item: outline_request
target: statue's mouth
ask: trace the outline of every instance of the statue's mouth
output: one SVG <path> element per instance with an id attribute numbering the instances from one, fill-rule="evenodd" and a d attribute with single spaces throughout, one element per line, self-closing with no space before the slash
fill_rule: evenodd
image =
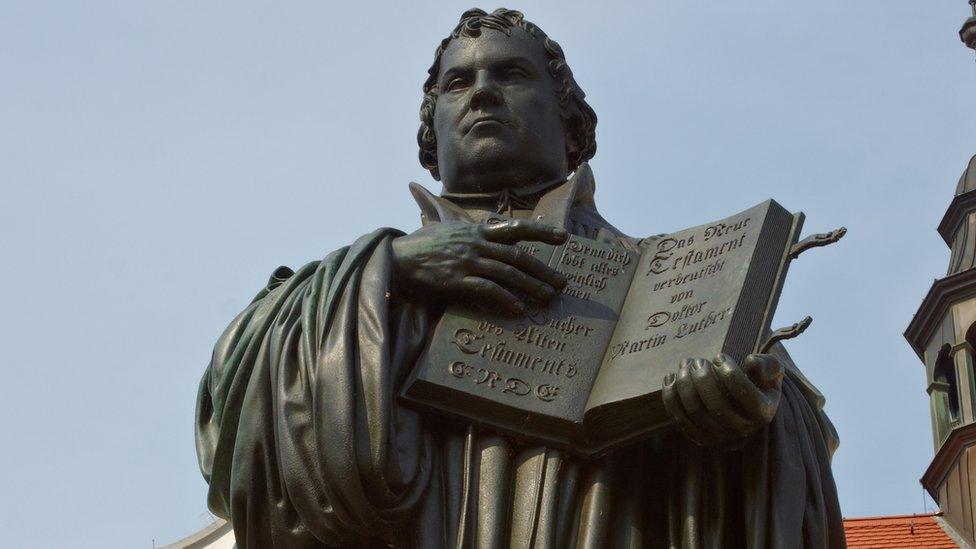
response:
<path id="1" fill-rule="evenodd" d="M 476 128 L 482 127 L 501 126 L 514 127 L 513 123 L 507 120 L 494 116 L 489 115 L 480 117 L 473 121 L 468 127 L 466 133 Z"/>

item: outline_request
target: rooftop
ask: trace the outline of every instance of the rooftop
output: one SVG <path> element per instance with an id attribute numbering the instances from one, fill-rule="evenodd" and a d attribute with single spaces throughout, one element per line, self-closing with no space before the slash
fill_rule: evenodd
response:
<path id="1" fill-rule="evenodd" d="M 850 518 L 843 520 L 848 548 L 865 548 L 878 549 L 901 548 L 955 548 L 960 547 L 943 528 L 943 523 L 939 514 L 925 514 L 882 517 Z"/>
<path id="2" fill-rule="evenodd" d="M 976 188 L 976 156 L 973 156 L 969 162 L 969 163 L 959 180 L 955 194 L 958 195 L 963 194 Z"/>

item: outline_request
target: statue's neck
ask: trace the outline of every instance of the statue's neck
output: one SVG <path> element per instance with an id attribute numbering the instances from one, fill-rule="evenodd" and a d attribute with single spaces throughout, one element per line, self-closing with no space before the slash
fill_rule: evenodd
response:
<path id="1" fill-rule="evenodd" d="M 543 195 L 567 180 L 564 177 L 532 185 L 517 187 L 494 192 L 474 192 L 470 193 L 452 192 L 442 192 L 441 197 L 450 201 L 466 210 L 491 211 L 499 213 L 510 213 L 515 210 L 533 210 Z"/>
<path id="2" fill-rule="evenodd" d="M 584 162 L 577 169 L 569 180 L 564 183 L 561 178 L 534 185 L 497 193 L 445 193 L 441 196 L 435 196 L 418 183 L 411 183 L 409 187 L 421 210 L 422 221 L 425 226 L 431 223 L 454 221 L 483 222 L 493 214 L 501 211 L 513 217 L 531 217 L 535 221 L 564 228 L 569 220 L 570 211 L 577 205 L 595 210 L 593 203 L 594 181 L 589 165 Z M 512 198 L 519 200 L 521 204 L 512 204 Z M 498 203 L 507 198 L 509 204 Z"/>

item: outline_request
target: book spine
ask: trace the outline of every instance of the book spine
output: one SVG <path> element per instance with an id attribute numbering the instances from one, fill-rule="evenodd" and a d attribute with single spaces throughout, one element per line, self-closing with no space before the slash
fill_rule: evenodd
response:
<path id="1" fill-rule="evenodd" d="M 762 337 L 768 328 L 767 324 L 771 319 L 772 311 L 769 307 L 776 302 L 782 286 L 780 276 L 784 258 L 787 254 L 795 220 L 793 215 L 773 201 L 771 201 L 757 241 L 755 251 L 749 265 L 744 281 L 743 289 L 737 301 L 731 324 L 723 348 L 735 360 L 740 362 L 755 349 L 756 341 Z"/>
<path id="2" fill-rule="evenodd" d="M 754 343 L 751 352 L 759 352 L 769 335 L 773 316 L 778 303 L 791 261 L 789 256 L 791 248 L 797 243 L 806 217 L 801 211 L 793 215 L 793 221 L 789 236 L 782 251 L 779 268 L 775 279 L 773 288 L 766 306 L 760 330 Z"/>

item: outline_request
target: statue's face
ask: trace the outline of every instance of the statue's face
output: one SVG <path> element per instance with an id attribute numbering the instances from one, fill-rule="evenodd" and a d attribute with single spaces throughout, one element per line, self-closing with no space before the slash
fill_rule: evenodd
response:
<path id="1" fill-rule="evenodd" d="M 542 45 L 523 30 L 515 28 L 510 36 L 492 29 L 483 29 L 479 38 L 461 37 L 452 40 L 442 56 L 438 78 L 439 95 L 436 102 L 433 128 L 436 136 L 438 165 L 444 188 L 449 192 L 489 192 L 561 178 L 567 176 L 566 137 L 552 79 L 547 68 L 548 59 Z"/>

